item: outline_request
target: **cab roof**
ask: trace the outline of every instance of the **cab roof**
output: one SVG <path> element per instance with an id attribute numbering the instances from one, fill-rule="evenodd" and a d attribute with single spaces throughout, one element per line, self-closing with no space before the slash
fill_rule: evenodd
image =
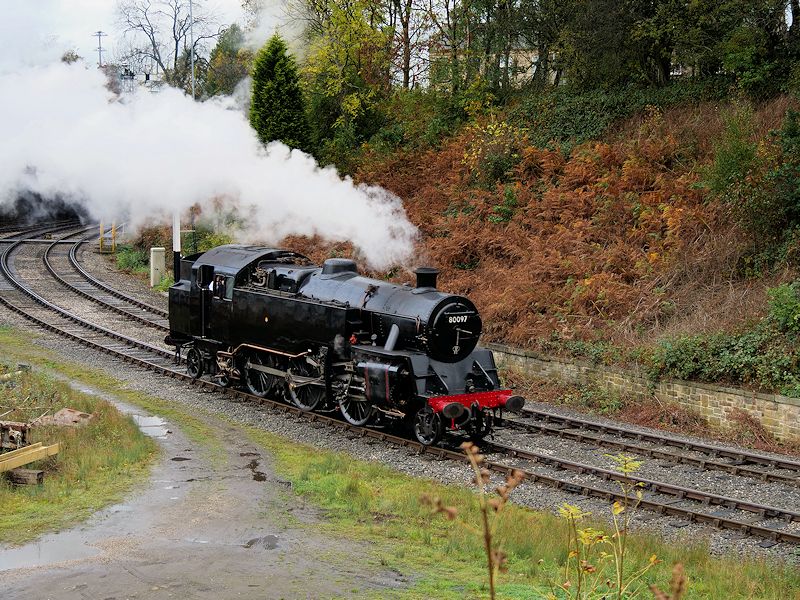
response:
<path id="1" fill-rule="evenodd" d="M 295 256 L 301 258 L 306 257 L 284 249 L 271 248 L 259 246 L 231 244 L 216 247 L 200 255 L 193 264 L 194 269 L 204 265 L 213 265 L 215 272 L 234 276 L 253 263 L 259 261 L 273 261 L 285 256 Z"/>

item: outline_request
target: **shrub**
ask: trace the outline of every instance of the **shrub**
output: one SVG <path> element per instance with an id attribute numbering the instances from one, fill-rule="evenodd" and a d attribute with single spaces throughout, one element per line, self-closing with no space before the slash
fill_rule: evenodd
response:
<path id="1" fill-rule="evenodd" d="M 149 262 L 147 253 L 141 250 L 136 249 L 132 246 L 128 245 L 121 245 L 117 247 L 116 256 L 116 265 L 119 270 L 129 272 L 133 272 L 146 273 L 149 268 Z"/>
<path id="2" fill-rule="evenodd" d="M 526 95 L 512 112 L 511 119 L 518 125 L 528 129 L 531 143 L 538 147 L 561 148 L 566 151 L 577 145 L 590 140 L 597 140 L 614 124 L 644 110 L 649 106 L 662 109 L 679 104 L 721 99 L 729 92 L 722 80 L 709 79 L 702 81 L 683 81 L 659 88 L 643 88 L 636 86 L 627 86 L 609 90 L 577 91 L 568 87 L 559 87 L 547 93 Z"/>
<path id="3" fill-rule="evenodd" d="M 770 138 L 758 145 L 752 141 L 752 110 L 740 107 L 727 115 L 724 132 L 715 146 L 715 159 L 705 173 L 704 184 L 718 198 L 728 204 L 736 220 L 749 236 L 750 251 L 744 255 L 740 269 L 746 275 L 760 275 L 777 264 L 797 261 L 798 239 L 800 235 L 800 116 L 793 110 L 788 110 L 781 129 L 770 133 Z"/>
<path id="4" fill-rule="evenodd" d="M 504 189 L 504 199 L 502 204 L 495 205 L 493 208 L 493 214 L 488 216 L 488 220 L 493 223 L 502 223 L 510 221 L 513 216 L 517 206 L 517 199 L 514 186 L 508 184 Z"/>
<path id="5" fill-rule="evenodd" d="M 511 170 L 520 162 L 520 149 L 526 145 L 526 132 L 511 125 L 506 121 L 499 121 L 494 118 L 484 125 L 474 125 L 471 129 L 472 138 L 466 148 L 462 162 L 469 170 L 474 180 L 486 186 L 492 186 L 499 181 L 506 181 Z"/>
<path id="6" fill-rule="evenodd" d="M 720 333 L 678 337 L 659 341 L 654 351 L 644 359 L 653 378 L 675 377 L 680 379 L 753 385 L 763 389 L 794 397 L 800 397 L 800 356 L 797 351 L 796 339 L 800 331 L 800 280 L 769 289 L 769 311 L 767 315 L 747 331 L 736 333 Z"/>
<path id="7" fill-rule="evenodd" d="M 800 281 L 797 280 L 789 284 L 784 284 L 772 289 L 768 290 L 769 304 L 769 318 L 777 327 L 780 331 L 796 335 L 800 332 Z"/>
<path id="8" fill-rule="evenodd" d="M 711 165 L 704 171 L 704 185 L 718 196 L 731 201 L 739 192 L 739 187 L 744 184 L 747 176 L 755 168 L 758 148 L 756 143 L 751 139 L 754 133 L 753 126 L 753 112 L 749 105 L 740 105 L 723 115 L 724 127 L 722 136 L 714 145 L 714 159 Z"/>

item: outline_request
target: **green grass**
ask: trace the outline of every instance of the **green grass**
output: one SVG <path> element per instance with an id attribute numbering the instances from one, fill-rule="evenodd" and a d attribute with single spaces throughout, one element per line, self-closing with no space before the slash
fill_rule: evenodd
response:
<path id="1" fill-rule="evenodd" d="M 380 465 L 354 459 L 348 455 L 293 443 L 257 429 L 248 428 L 248 436 L 275 456 L 278 473 L 292 482 L 294 491 L 322 509 L 327 517 L 323 530 L 372 542 L 380 549 L 379 567 L 396 569 L 417 578 L 411 588 L 392 592 L 398 598 L 476 598 L 489 596 L 485 585 L 485 561 L 481 539 L 474 529 L 478 522 L 478 506 L 476 496 L 467 490 L 407 476 Z M 673 565 L 679 561 L 685 565 L 690 583 L 688 598 L 713 600 L 738 598 L 787 599 L 800 592 L 800 573 L 794 569 L 756 560 L 712 558 L 705 546 L 692 544 L 666 545 L 653 535 L 630 535 L 630 565 L 634 568 L 645 564 L 653 553 L 662 561 L 648 575 L 646 581 L 667 589 Z M 545 597 L 550 579 L 560 583 L 559 574 L 567 553 L 565 521 L 553 515 L 510 505 L 501 515 L 498 530 L 502 546 L 509 556 L 509 572 L 500 577 L 498 598 Z M 465 526 L 430 516 L 430 510 L 420 504 L 419 498 L 425 494 L 440 497 L 445 505 L 456 507 Z"/>
<path id="2" fill-rule="evenodd" d="M 149 258 L 145 252 L 137 249 L 130 245 L 118 245 L 115 255 L 116 265 L 119 270 L 129 272 L 141 274 L 145 274 L 149 272 Z"/>
<path id="3" fill-rule="evenodd" d="M 125 417 L 104 400 L 77 392 L 65 384 L 40 373 L 27 373 L 15 379 L 12 384 L 3 386 L 1 403 L 5 412 L 9 407 L 17 407 L 4 419 L 26 421 L 37 417 L 47 410 L 52 414 L 61 408 L 68 407 L 96 415 L 87 425 L 77 428 L 48 426 L 34 428 L 31 442 L 60 443 L 60 454 L 25 466 L 45 470 L 45 481 L 42 486 L 13 486 L 4 478 L 0 478 L 0 542 L 17 544 L 35 538 L 44 532 L 60 528 L 82 520 L 101 508 L 120 500 L 128 490 L 147 476 L 151 462 L 157 450 L 155 443 L 141 432 L 129 417 Z"/>
<path id="4" fill-rule="evenodd" d="M 93 388 L 113 395 L 121 401 L 137 406 L 177 424 L 188 438 L 202 447 L 211 460 L 223 460 L 225 454 L 224 447 L 216 434 L 216 430 L 204 420 L 188 414 L 168 401 L 131 389 L 128 384 L 113 377 L 98 369 L 88 368 L 84 365 L 62 361 L 52 351 L 29 343 L 32 336 L 29 332 L 23 335 L 11 328 L 0 326 L 0 346 L 3 354 L 13 360 L 34 363 L 70 379 L 80 381 Z"/>
<path id="5" fill-rule="evenodd" d="M 25 376 L 11 392 L 21 397 L 16 403 L 29 406 L 3 418 L 24 420 L 38 416 L 45 411 L 34 408 L 46 405 L 53 412 L 65 406 L 99 415 L 89 426 L 80 429 L 62 428 L 37 429 L 34 441 L 61 442 L 62 449 L 58 456 L 48 459 L 44 486 L 40 488 L 31 486 L 15 488 L 0 480 L 0 542 L 18 544 L 34 539 L 45 532 L 61 529 L 84 520 L 94 512 L 119 501 L 139 482 L 146 479 L 158 445 L 141 433 L 130 418 L 122 416 L 107 402 L 97 397 L 75 391 L 65 383 L 45 374 L 34 373 Z M 30 344 L 31 335 L 0 326 L 0 361 L 30 363 L 66 378 L 81 382 L 99 391 L 112 395 L 121 401 L 141 408 L 175 423 L 188 438 L 197 444 L 213 463 L 224 462 L 225 450 L 215 430 L 205 420 L 187 414 L 164 400 L 131 389 L 124 383 L 97 370 L 59 360 L 52 351 Z M 0 404 L 7 405 L 9 397 L 3 393 Z"/>
<path id="6" fill-rule="evenodd" d="M 159 283 L 152 287 L 153 291 L 162 292 L 167 292 L 174 283 L 174 279 L 173 279 L 172 275 L 168 275 L 163 277 Z"/>

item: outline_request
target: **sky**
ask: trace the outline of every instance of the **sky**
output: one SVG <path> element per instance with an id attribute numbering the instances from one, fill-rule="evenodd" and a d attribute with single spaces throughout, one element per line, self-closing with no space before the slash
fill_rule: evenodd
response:
<path id="1" fill-rule="evenodd" d="M 102 41 L 104 52 L 104 60 L 113 58 L 113 48 L 123 35 L 117 23 L 116 12 L 117 0 L 0 0 L 0 14 L 12 16 L 0 20 L 0 62 L 13 56 L 13 62 L 35 64 L 50 60 L 53 54 L 61 55 L 65 51 L 71 49 L 87 59 L 97 60 L 97 38 L 92 36 L 93 32 L 101 30 L 108 34 Z M 220 25 L 243 21 L 244 17 L 240 0 L 196 0 L 216 14 Z"/>

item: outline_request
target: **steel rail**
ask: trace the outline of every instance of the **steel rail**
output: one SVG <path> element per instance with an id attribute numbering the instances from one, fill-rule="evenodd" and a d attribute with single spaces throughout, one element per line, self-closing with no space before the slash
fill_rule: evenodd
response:
<path id="1" fill-rule="evenodd" d="M 93 276 L 80 264 L 77 258 L 77 252 L 81 245 L 85 244 L 87 240 L 80 240 L 73 245 L 69 252 L 69 260 L 75 270 L 92 285 L 102 290 L 110 295 L 164 318 L 168 318 L 168 312 L 158 307 L 153 306 L 116 290 Z"/>
<path id="2" fill-rule="evenodd" d="M 763 517 L 779 518 L 787 522 L 800 521 L 800 513 L 775 507 L 753 503 L 730 497 L 722 496 L 707 492 L 675 485 L 665 482 L 630 476 L 612 470 L 567 460 L 541 453 L 515 448 L 501 443 L 491 442 L 485 447 L 488 452 L 496 451 L 514 458 L 526 459 L 582 474 L 587 474 L 599 477 L 605 480 L 610 480 L 658 493 L 701 502 L 706 505 L 714 505 L 756 513 Z"/>
<path id="3" fill-rule="evenodd" d="M 15 249 L 24 243 L 24 239 L 15 241 L 4 249 L 0 257 L 0 271 L 12 286 L 44 308 L 57 313 L 61 317 L 92 331 L 102 334 L 140 349 L 171 359 L 175 355 L 168 351 L 117 333 L 106 328 L 80 318 L 44 298 L 16 279 L 9 264 L 9 257 Z M 12 303 L 5 298 L 0 297 L 3 304 L 10 308 Z"/>
<path id="4" fill-rule="evenodd" d="M 0 227 L 0 234 L 4 234 L 8 232 L 18 232 L 23 235 L 27 232 L 41 230 L 45 232 L 50 229 L 61 227 L 76 223 L 77 219 L 62 219 L 62 220 L 40 223 L 34 226 L 27 226 L 19 224 L 4 226 Z M 0 239 L 0 242 L 6 241 L 18 236 L 9 236 L 9 238 L 4 238 Z"/>
<path id="5" fill-rule="evenodd" d="M 641 444 L 623 441 L 619 439 L 610 439 L 590 433 L 581 429 L 564 429 L 544 421 L 532 423 L 509 419 L 505 419 L 504 424 L 513 429 L 544 434 L 583 443 L 590 443 L 606 447 L 635 453 L 653 458 L 666 460 L 676 464 L 685 464 L 698 467 L 705 470 L 716 470 L 723 471 L 735 476 L 745 476 L 755 478 L 765 482 L 775 482 L 786 483 L 800 486 L 800 471 L 795 471 L 791 474 L 771 472 L 750 466 L 734 463 L 728 463 L 709 458 L 702 458 L 694 457 L 674 451 L 662 450 Z M 629 431 L 632 435 L 637 432 L 616 427 L 615 430 Z M 777 466 L 774 468 L 783 469 L 787 467 Z"/>
<path id="6" fill-rule="evenodd" d="M 747 463 L 756 464 L 776 469 L 783 469 L 800 472 L 800 462 L 785 458 L 778 458 L 738 449 L 720 447 L 695 441 L 689 441 L 670 436 L 665 436 L 593 421 L 581 418 L 558 415 L 539 410 L 525 408 L 522 414 L 526 417 L 532 417 L 537 419 L 541 422 L 565 426 L 573 429 L 594 431 L 601 434 L 610 434 L 629 439 L 694 451 L 710 456 L 712 460 L 718 458 L 726 458 L 736 461 L 742 465 Z M 525 421 L 513 419 L 508 421 L 523 427 L 540 428 L 539 423 L 529 423 Z M 569 437 L 568 432 L 563 432 L 563 437 Z"/>
<path id="7" fill-rule="evenodd" d="M 49 273 L 60 283 L 74 293 L 100 305 L 107 309 L 162 331 L 169 331 L 169 327 L 136 313 L 119 306 L 109 303 L 69 282 L 63 277 L 57 273 L 51 259 L 51 252 L 68 238 L 85 233 L 85 230 L 68 235 L 61 239 L 53 241 L 43 254 L 43 262 Z M 117 293 L 112 296 L 130 303 L 143 311 L 147 311 L 140 302 L 121 293 Z M 84 239 L 77 242 L 71 241 L 67 243 L 72 243 L 74 248 L 85 242 Z M 75 266 L 71 253 L 72 247 L 68 256 L 71 266 Z M 108 294 L 106 290 L 101 291 Z M 88 282 L 93 285 L 92 281 Z M 82 273 L 78 272 L 83 277 Z"/>

